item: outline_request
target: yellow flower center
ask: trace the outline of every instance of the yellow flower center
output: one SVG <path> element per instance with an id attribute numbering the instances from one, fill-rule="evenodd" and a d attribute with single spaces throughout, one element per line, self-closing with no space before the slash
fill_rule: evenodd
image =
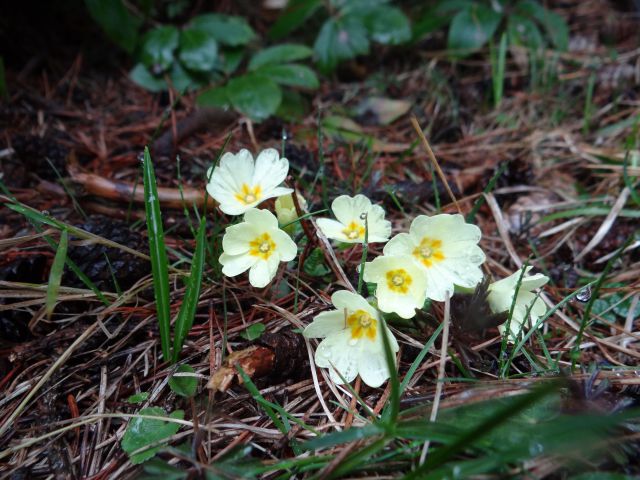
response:
<path id="1" fill-rule="evenodd" d="M 387 287 L 391 290 L 399 293 L 406 294 L 413 281 L 411 276 L 403 269 L 398 269 L 394 270 L 391 270 L 386 273 Z"/>
<path id="2" fill-rule="evenodd" d="M 240 202 L 246 205 L 252 204 L 261 198 L 261 188 L 259 184 L 253 187 L 248 186 L 246 183 L 243 183 L 241 190 L 235 194 L 235 198 Z"/>
<path id="3" fill-rule="evenodd" d="M 266 260 L 272 255 L 276 248 L 276 245 L 268 233 L 264 233 L 253 240 L 249 242 L 250 248 L 249 253 L 250 255 L 259 257 Z"/>
<path id="4" fill-rule="evenodd" d="M 431 239 L 424 237 L 421 241 L 419 246 L 414 249 L 412 253 L 424 266 L 431 267 L 434 261 L 442 261 L 445 257 L 441 250 L 442 244 L 442 240 Z"/>
<path id="5" fill-rule="evenodd" d="M 351 331 L 351 339 L 359 339 L 365 336 L 371 340 L 376 339 L 377 329 L 377 321 L 367 312 L 363 310 L 357 310 L 347 317 L 347 324 Z"/>
<path id="6" fill-rule="evenodd" d="M 342 230 L 346 237 L 351 240 L 355 240 L 360 238 L 364 238 L 365 232 L 365 227 L 359 224 L 354 221 L 352 221 L 346 228 Z"/>

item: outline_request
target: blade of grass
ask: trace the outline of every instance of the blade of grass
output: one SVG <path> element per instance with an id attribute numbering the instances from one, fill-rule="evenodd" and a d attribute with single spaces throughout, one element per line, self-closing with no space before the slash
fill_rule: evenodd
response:
<path id="1" fill-rule="evenodd" d="M 67 254 L 68 242 L 68 232 L 64 230 L 60 234 L 60 239 L 54 260 L 50 271 L 46 296 L 45 311 L 48 319 L 50 319 L 56 305 L 59 290 L 64 269 L 65 262 Z"/>
<path id="2" fill-rule="evenodd" d="M 520 275 L 516 284 L 505 327 L 505 332 L 502 338 L 499 359 L 499 370 L 503 376 L 503 372 L 505 363 L 505 355 L 508 339 L 511 335 L 511 324 L 513 313 L 514 313 L 518 295 L 522 281 L 526 273 L 526 269 L 530 260 L 528 258 L 522 266 Z"/>
<path id="3" fill-rule="evenodd" d="M 433 451 L 424 463 L 403 478 L 407 480 L 414 479 L 422 479 L 429 472 L 433 469 L 442 465 L 454 455 L 469 447 L 514 416 L 528 408 L 543 398 L 549 395 L 557 390 L 559 386 L 558 382 L 549 382 L 537 388 L 530 393 L 522 395 L 507 406 L 499 409 L 475 427 L 463 433 L 451 444 L 445 446 Z"/>
<path id="4" fill-rule="evenodd" d="M 162 353 L 165 361 L 171 361 L 170 320 L 170 302 L 168 268 L 168 262 L 158 195 L 155 175 L 148 147 L 145 147 L 143 165 L 143 178 L 145 198 L 146 222 L 147 224 L 154 290 L 157 318 L 159 327 Z"/>
<path id="5" fill-rule="evenodd" d="M 598 278 L 592 290 L 592 294 L 589 300 L 586 304 L 579 330 L 573 347 L 571 351 L 571 371 L 574 372 L 578 357 L 579 357 L 580 346 L 584 332 L 590 320 L 591 311 L 595 302 L 598 297 L 599 291 L 614 264 L 629 245 L 634 238 L 634 233 L 627 238 L 622 246 L 618 250 L 614 256 L 610 258 L 601 274 Z"/>
<path id="6" fill-rule="evenodd" d="M 201 289 L 204 263 L 204 258 L 206 238 L 205 239 L 206 226 L 205 219 L 202 217 L 196 237 L 196 248 L 193 256 L 189 280 L 185 291 L 185 295 L 175 323 L 174 332 L 173 361 L 176 363 L 186 337 L 192 326 L 196 311 Z"/>
<path id="7" fill-rule="evenodd" d="M 404 392 L 416 371 L 422 362 L 424 358 L 429 351 L 432 346 L 440 333 L 444 327 L 444 323 L 441 323 L 434 332 L 413 362 L 406 374 L 400 386 L 400 395 Z"/>
<path id="8" fill-rule="evenodd" d="M 491 192 L 495 187 L 497 181 L 507 168 L 508 164 L 505 162 L 500 165 L 498 169 L 491 178 L 487 185 L 483 191 L 483 194 L 479 196 L 473 206 L 471 211 L 467 215 L 465 219 L 467 223 L 474 223 L 477 213 L 485 201 L 485 195 Z"/>
<path id="9" fill-rule="evenodd" d="M 497 52 L 492 42 L 490 52 L 491 62 L 493 93 L 494 107 L 497 108 L 501 103 L 503 96 L 505 71 L 507 44 L 507 38 L 504 32 L 501 37 Z"/>

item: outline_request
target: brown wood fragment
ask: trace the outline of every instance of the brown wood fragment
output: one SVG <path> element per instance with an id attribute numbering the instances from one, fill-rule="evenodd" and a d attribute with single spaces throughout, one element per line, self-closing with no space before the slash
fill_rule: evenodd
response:
<path id="1" fill-rule="evenodd" d="M 245 373 L 251 378 L 264 376 L 268 374 L 273 370 L 275 362 L 275 354 L 271 349 L 260 346 L 251 346 L 251 347 L 231 353 L 226 359 L 221 367 L 215 371 L 207 384 L 207 388 L 216 391 L 224 392 L 229 388 L 234 378 L 237 377 L 240 384 L 242 380 L 236 367 L 236 365 L 240 366 Z"/>

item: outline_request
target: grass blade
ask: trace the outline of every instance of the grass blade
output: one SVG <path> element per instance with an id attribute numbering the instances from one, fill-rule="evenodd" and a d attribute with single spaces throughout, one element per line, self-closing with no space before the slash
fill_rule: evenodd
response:
<path id="1" fill-rule="evenodd" d="M 204 263 L 205 244 L 206 242 L 205 234 L 206 230 L 204 217 L 202 217 L 196 238 L 196 247 L 192 262 L 190 276 L 185 292 L 185 296 L 176 320 L 174 334 L 173 357 L 173 362 L 177 361 L 180 352 L 185 339 L 193 324 L 201 289 Z"/>
<path id="2" fill-rule="evenodd" d="M 50 319 L 56 305 L 59 290 L 64 269 L 68 246 L 68 233 L 66 230 L 62 230 L 55 257 L 50 271 L 48 283 L 45 307 L 45 311 L 48 318 Z"/>
<path id="3" fill-rule="evenodd" d="M 149 247 L 152 269 L 157 316 L 160 333 L 163 358 L 167 361 L 171 361 L 170 320 L 170 306 L 168 264 L 160 207 L 154 170 L 148 147 L 144 147 L 143 176 L 145 199 L 146 220 L 148 229 Z"/>

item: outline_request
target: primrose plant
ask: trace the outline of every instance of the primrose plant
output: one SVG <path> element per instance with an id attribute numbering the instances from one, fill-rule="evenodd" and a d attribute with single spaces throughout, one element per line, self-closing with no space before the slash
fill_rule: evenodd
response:
<path id="1" fill-rule="evenodd" d="M 391 238 L 392 226 L 381 206 L 373 204 L 366 196 L 360 194 L 353 196 L 341 195 L 332 202 L 334 218 L 317 218 L 317 226 L 327 238 L 346 244 L 384 243 L 383 254 L 368 262 L 364 256 L 360 268 L 363 279 L 375 286 L 375 295 L 370 300 L 348 290 L 337 290 L 331 298 L 334 309 L 318 314 L 303 332 L 305 337 L 322 339 L 315 353 L 316 366 L 329 369 L 329 378 L 336 383 L 351 382 L 359 375 L 364 383 L 372 387 L 381 386 L 391 375 L 383 341 L 385 331 L 392 353 L 398 352 L 398 343 L 385 321 L 385 315 L 394 314 L 407 319 L 414 317 L 427 300 L 441 302 L 455 295 L 457 289 L 475 289 L 483 280 L 482 266 L 486 258 L 480 246 L 481 232 L 477 226 L 466 222 L 461 214 L 419 215 L 412 221 L 408 232 L 400 232 Z M 242 222 L 226 228 L 222 243 L 223 251 L 219 258 L 223 274 L 233 278 L 249 270 L 249 283 L 256 288 L 266 287 L 276 275 L 281 262 L 293 261 L 298 250 L 286 228 L 299 217 L 291 197 L 292 189 L 282 186 L 288 173 L 288 159 L 279 157 L 277 150 L 267 149 L 260 153 L 255 161 L 247 150 L 223 155 L 219 165 L 209 171 L 208 193 L 219 203 L 220 210 L 229 215 L 244 215 Z M 500 327 L 506 342 L 515 342 L 526 327 L 544 315 L 546 307 L 535 291 L 547 282 L 548 278 L 541 274 L 529 275 L 530 266 L 488 286 L 487 303 L 494 314 L 512 313 L 506 325 Z M 256 208 L 264 201 L 276 197 L 276 217 L 269 210 Z M 298 206 L 307 203 L 299 197 Z"/>

